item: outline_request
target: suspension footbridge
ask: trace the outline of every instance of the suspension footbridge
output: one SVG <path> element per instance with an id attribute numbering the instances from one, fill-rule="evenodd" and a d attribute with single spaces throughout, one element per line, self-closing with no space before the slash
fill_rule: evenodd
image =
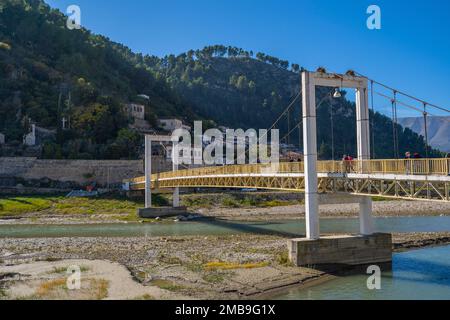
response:
<path id="1" fill-rule="evenodd" d="M 423 159 L 399 159 L 397 117 L 397 106 L 403 106 L 420 110 L 426 123 L 429 108 L 435 108 L 445 112 L 449 110 L 424 101 L 353 72 L 344 74 L 326 73 L 323 69 L 316 72 L 302 71 L 301 89 L 295 100 L 302 97 L 302 119 L 294 129 L 303 127 L 304 161 L 273 164 L 255 164 L 206 167 L 179 170 L 175 164 L 172 171 L 151 175 L 151 142 L 171 141 L 170 137 L 159 137 L 146 136 L 146 147 L 145 176 L 126 181 L 129 190 L 145 190 L 147 208 L 151 207 L 151 189 L 174 189 L 174 207 L 179 206 L 179 188 L 249 188 L 298 192 L 305 192 L 306 239 L 311 241 L 320 239 L 319 216 L 319 194 L 328 194 L 341 193 L 358 196 L 360 207 L 360 235 L 369 237 L 375 234 L 372 213 L 372 197 L 450 202 L 450 158 L 428 159 L 428 138 L 427 133 L 424 140 L 427 156 Z M 318 161 L 316 111 L 323 101 L 316 103 L 316 89 L 318 87 L 330 87 L 338 92 L 339 88 L 355 88 L 356 98 L 357 159 L 341 161 Z M 373 97 L 375 93 L 374 84 L 392 90 L 392 96 L 388 96 L 393 112 L 393 142 L 395 159 L 371 159 L 375 153 L 372 147 L 375 140 L 371 127 L 369 103 L 369 92 L 371 92 L 372 111 L 374 108 Z M 416 100 L 424 109 L 419 109 L 398 100 L 400 95 Z M 286 115 L 295 103 L 290 103 L 271 128 Z M 390 252 L 389 242 L 381 245 Z M 296 239 L 295 246 L 304 245 Z M 293 250 L 292 255 L 297 255 L 297 251 Z M 353 252 L 349 246 L 348 252 Z M 387 257 L 383 256 L 380 261 Z"/>
<path id="2" fill-rule="evenodd" d="M 414 200 L 439 201 L 450 201 L 450 159 L 416 159 L 412 160 L 390 160 L 344 161 L 317 161 L 318 193 L 345 193 L 357 195 Z M 298 192 L 305 192 L 305 174 L 303 162 L 279 163 L 277 170 L 273 173 L 273 166 L 259 164 L 251 165 L 237 165 L 218 167 L 207 167 L 174 171 L 151 175 L 151 184 L 153 189 L 178 188 L 229 188 L 242 189 L 246 188 Z M 145 177 L 140 177 L 129 180 L 130 190 L 145 190 Z"/>

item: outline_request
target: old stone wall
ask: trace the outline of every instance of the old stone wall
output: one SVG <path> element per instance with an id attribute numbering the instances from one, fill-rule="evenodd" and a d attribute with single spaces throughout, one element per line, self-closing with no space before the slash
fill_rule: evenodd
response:
<path id="1" fill-rule="evenodd" d="M 121 160 L 117 161 L 109 160 L 42 160 L 34 158 L 12 158 L 0 157 L 0 180 L 7 181 L 16 178 L 26 181 L 48 180 L 66 183 L 71 183 L 71 186 L 76 185 L 83 186 L 94 182 L 103 187 L 120 184 L 123 179 L 144 175 L 143 160 Z"/>

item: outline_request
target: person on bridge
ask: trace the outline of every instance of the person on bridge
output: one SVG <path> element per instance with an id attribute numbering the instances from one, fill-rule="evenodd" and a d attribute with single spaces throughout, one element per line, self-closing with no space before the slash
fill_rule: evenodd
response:
<path id="1" fill-rule="evenodd" d="M 353 171 L 353 157 L 349 155 L 344 155 L 343 158 L 343 163 L 345 171 L 345 173 L 348 173 Z"/>
<path id="2" fill-rule="evenodd" d="M 408 176 L 411 172 L 411 151 L 410 153 L 409 151 L 405 153 L 405 163 L 406 173 Z"/>

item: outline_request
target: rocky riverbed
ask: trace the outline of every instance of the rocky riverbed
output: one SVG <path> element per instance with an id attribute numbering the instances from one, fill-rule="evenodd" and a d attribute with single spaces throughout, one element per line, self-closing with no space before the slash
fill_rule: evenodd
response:
<path id="1" fill-rule="evenodd" d="M 286 245 L 287 237 L 259 235 L 238 235 L 201 237 L 195 236 L 167 237 L 117 238 L 54 238 L 32 239 L 0 239 L 0 296 L 4 299 L 52 299 L 56 298 L 73 299 L 175 299 L 179 298 L 196 299 L 249 299 L 294 285 L 303 285 L 321 279 L 338 270 L 321 270 L 293 267 L 288 262 Z M 394 234 L 394 250 L 401 250 L 450 243 L 450 233 L 416 233 L 412 234 Z M 83 286 L 81 291 L 71 291 L 65 289 L 66 268 L 75 265 L 80 267 Z"/>
<path id="2" fill-rule="evenodd" d="M 291 204 L 293 205 L 268 207 L 250 207 L 232 208 L 219 205 L 205 208 L 198 208 L 194 207 L 189 209 L 191 216 L 199 215 L 204 217 L 217 218 L 228 220 L 251 221 L 268 221 L 281 220 L 304 219 L 305 215 L 305 209 L 304 205 L 298 204 Z M 26 213 L 12 217 L 6 217 L 0 218 L 0 224 L 74 224 L 119 223 L 139 222 L 140 220 L 135 218 L 128 221 L 130 213 L 92 214 L 50 214 L 45 211 Z M 375 217 L 425 216 L 445 216 L 450 215 L 450 203 L 395 200 L 397 201 L 373 201 L 373 213 Z M 358 204 L 350 204 L 322 204 L 320 207 L 320 214 L 322 218 L 341 218 L 358 217 L 359 208 Z M 173 219 L 167 219 L 170 223 Z"/>
<path id="3" fill-rule="evenodd" d="M 198 209 L 197 212 L 205 216 L 225 219 L 248 220 L 280 220 L 303 219 L 305 215 L 305 205 L 292 205 L 266 208 L 243 208 L 241 209 L 219 208 Z M 397 201 L 373 201 L 373 215 L 376 217 L 390 217 L 413 216 L 445 216 L 450 215 L 450 203 L 395 200 Z M 359 213 L 359 204 L 324 204 L 320 205 L 320 216 L 323 218 L 340 218 L 358 217 Z"/>

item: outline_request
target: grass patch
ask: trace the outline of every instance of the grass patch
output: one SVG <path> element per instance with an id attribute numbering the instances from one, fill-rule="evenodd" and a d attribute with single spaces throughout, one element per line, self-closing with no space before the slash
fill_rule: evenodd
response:
<path id="1" fill-rule="evenodd" d="M 400 199 L 388 198 L 374 196 L 373 198 L 372 196 L 372 201 L 377 202 L 393 201 L 397 201 Z"/>
<path id="2" fill-rule="evenodd" d="M 180 265 L 182 264 L 182 260 L 180 258 L 171 256 L 168 256 L 164 254 L 160 254 L 158 258 L 159 262 L 161 262 L 170 265 Z"/>
<path id="3" fill-rule="evenodd" d="M 131 299 L 132 300 L 154 300 L 156 299 L 152 296 L 148 294 L 144 294 L 144 295 Z"/>
<path id="4" fill-rule="evenodd" d="M 220 283 L 224 282 L 225 278 L 224 274 L 219 272 L 211 272 L 206 274 L 201 278 L 207 282 L 212 283 Z"/>
<path id="5" fill-rule="evenodd" d="M 56 279 L 48 281 L 41 283 L 39 287 L 37 289 L 35 295 L 40 298 L 43 298 L 48 296 L 54 291 L 58 289 L 62 289 L 67 290 L 66 281 L 68 281 L 64 278 L 60 278 L 62 279 Z"/>
<path id="6" fill-rule="evenodd" d="M 292 262 L 290 261 L 288 251 L 282 251 L 282 252 L 276 255 L 275 259 L 278 264 L 284 266 L 293 266 Z"/>
<path id="7" fill-rule="evenodd" d="M 169 280 L 159 279 L 157 279 L 150 282 L 150 285 L 158 287 L 165 290 L 172 291 L 172 292 L 179 291 L 183 289 L 185 289 L 185 287 L 177 284 Z"/>
<path id="8" fill-rule="evenodd" d="M 204 269 L 204 265 L 208 262 L 207 259 L 207 258 L 200 254 L 192 254 L 194 255 L 190 256 L 190 260 L 189 262 L 185 264 L 185 266 L 189 271 L 196 272 L 202 272 Z"/>
<path id="9" fill-rule="evenodd" d="M 283 206 L 298 205 L 302 203 L 303 202 L 297 201 L 293 201 L 275 200 L 269 200 L 271 201 L 266 201 L 260 204 L 261 207 L 278 207 Z"/>
<path id="10" fill-rule="evenodd" d="M 233 193 L 229 194 L 215 194 L 195 195 L 188 195 L 183 197 L 183 205 L 194 208 L 212 208 L 218 205 L 229 208 L 263 207 L 271 207 L 286 206 L 298 204 L 302 204 L 300 200 L 286 200 L 274 199 L 275 196 L 270 194 L 266 195 L 262 194 L 252 195 L 247 195 Z"/>
<path id="11" fill-rule="evenodd" d="M 216 261 L 218 262 L 209 262 L 204 265 L 204 269 L 208 271 L 221 270 L 245 269 L 249 269 L 260 268 L 268 266 L 269 264 L 268 262 L 248 263 L 243 264 L 226 262 Z"/>
<path id="12" fill-rule="evenodd" d="M 49 257 L 45 257 L 47 258 L 43 259 L 43 261 L 50 262 L 54 262 L 61 261 L 61 259 L 59 258 Z"/>
<path id="13" fill-rule="evenodd" d="M 28 300 L 34 300 L 53 299 L 62 300 L 66 299 L 99 300 L 105 299 L 108 295 L 109 281 L 102 279 L 87 279 L 82 282 L 89 285 L 84 288 L 85 284 L 80 290 L 69 290 L 66 285 L 67 279 L 65 278 L 56 279 L 47 281 L 40 284 L 33 295 L 26 297 L 22 297 L 19 299 Z"/>
<path id="14" fill-rule="evenodd" d="M 0 216 L 13 216 L 31 212 L 38 212 L 47 209 L 51 208 L 54 204 L 60 198 L 42 197 L 9 197 L 7 198 L 0 198 Z"/>
<path id="15" fill-rule="evenodd" d="M 215 201 L 211 197 L 203 196 L 196 196 L 194 197 L 188 196 L 184 197 L 182 201 L 184 206 L 190 207 L 193 208 L 211 208 L 216 205 L 217 205 Z"/>
<path id="16" fill-rule="evenodd" d="M 5 289 L 1 288 L 0 289 L 0 299 L 6 299 L 8 296 L 7 291 Z"/>
<path id="17" fill-rule="evenodd" d="M 91 290 L 93 290 L 93 295 L 95 299 L 96 300 L 100 300 L 105 299 L 108 295 L 109 281 L 108 281 L 104 279 L 92 279 L 91 282 Z"/>
<path id="18" fill-rule="evenodd" d="M 140 200 L 131 200 L 125 197 L 119 196 L 103 196 L 88 198 L 68 198 L 61 196 L 31 196 L 29 197 L 10 197 L 0 198 L 0 217 L 9 216 L 15 216 L 30 213 L 41 212 L 51 215 L 90 215 L 94 214 L 115 215 L 126 215 L 120 218 L 121 220 L 128 221 L 137 221 L 137 209 L 144 207 L 144 202 Z M 152 195 L 152 201 L 155 206 L 165 206 L 170 205 L 168 201 L 163 195 Z"/>
<path id="19" fill-rule="evenodd" d="M 67 271 L 68 267 L 54 267 L 53 270 L 48 272 L 50 274 L 63 274 L 67 273 Z M 86 272 L 90 270 L 90 268 L 86 266 L 80 266 L 80 272 Z"/>
<path id="20" fill-rule="evenodd" d="M 301 203 L 299 201 L 273 200 L 268 200 L 264 197 L 259 196 L 255 197 L 246 197 L 242 198 L 227 196 L 222 200 L 222 205 L 226 207 L 236 208 L 251 207 L 272 207 L 287 206 Z"/>

